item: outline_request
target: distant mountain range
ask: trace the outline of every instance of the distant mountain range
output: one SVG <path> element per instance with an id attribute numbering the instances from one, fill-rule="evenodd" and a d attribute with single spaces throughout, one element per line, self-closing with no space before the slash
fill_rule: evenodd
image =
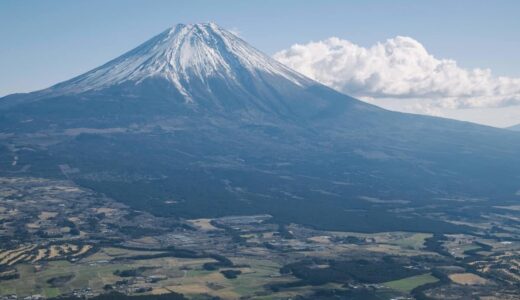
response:
<path id="1" fill-rule="evenodd" d="M 191 218 L 266 213 L 273 215 L 276 222 L 309 224 L 320 228 L 365 231 L 398 230 L 460 232 L 468 228 L 435 218 L 435 210 L 446 211 L 464 207 L 466 198 L 486 208 L 517 201 L 520 187 L 520 136 L 510 131 L 445 119 L 392 112 L 365 103 L 331 89 L 304 76 L 275 61 L 228 31 L 210 23 L 176 26 L 163 32 L 129 52 L 89 72 L 41 91 L 10 95 L 0 99 L 0 175 L 5 176 L 63 177 L 139 209 L 160 215 Z M 418 213 L 427 208 L 431 214 Z M 469 208 L 465 216 L 472 216 Z"/>

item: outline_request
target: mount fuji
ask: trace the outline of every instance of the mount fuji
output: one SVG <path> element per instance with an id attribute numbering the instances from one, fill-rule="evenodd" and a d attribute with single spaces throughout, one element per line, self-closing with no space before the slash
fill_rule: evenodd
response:
<path id="1" fill-rule="evenodd" d="M 230 32 L 212 23 L 203 23 L 170 28 L 123 55 L 89 72 L 41 91 L 10 95 L 0 99 L 0 175 L 66 178 L 138 209 L 159 215 L 191 218 L 266 213 L 273 215 L 275 221 L 302 223 L 321 228 L 363 231 L 399 230 L 453 232 L 470 230 L 466 227 L 434 219 L 434 211 L 457 211 L 464 208 L 466 201 L 478 201 L 481 210 L 518 201 L 520 186 L 520 136 L 514 132 L 452 120 L 393 112 L 359 101 L 316 82 L 275 61 Z"/>

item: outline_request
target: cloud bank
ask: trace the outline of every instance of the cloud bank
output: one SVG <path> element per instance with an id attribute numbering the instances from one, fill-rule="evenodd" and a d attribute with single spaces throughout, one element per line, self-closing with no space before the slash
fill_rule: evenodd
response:
<path id="1" fill-rule="evenodd" d="M 409 37 L 398 36 L 367 48 L 355 44 L 349 41 L 334 37 L 321 41 L 304 44 L 297 44 L 275 54 L 274 58 L 294 69 L 324 84 L 351 95 L 362 98 L 370 102 L 370 99 L 390 99 L 401 99 L 413 107 L 412 111 L 433 114 L 438 109 L 484 108 L 520 105 L 520 78 L 500 77 L 493 75 L 490 69 L 466 69 L 459 67 L 454 60 L 437 58 L 430 54 L 421 43 Z"/>

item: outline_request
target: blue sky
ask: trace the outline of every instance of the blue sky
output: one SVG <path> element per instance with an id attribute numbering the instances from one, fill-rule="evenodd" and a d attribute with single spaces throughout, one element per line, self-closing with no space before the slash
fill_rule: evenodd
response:
<path id="1" fill-rule="evenodd" d="M 408 36 L 418 41 L 435 57 L 453 59 L 462 68 L 489 68 L 496 75 L 520 78 L 520 17 L 520 1 L 468 1 L 464 0 L 450 1 L 335 1 L 331 0 L 311 1 L 284 1 L 280 0 L 242 1 L 166 1 L 162 0 L 146 1 L 142 0 L 36 1 L 0 0 L 0 96 L 16 92 L 25 92 L 43 88 L 91 69 L 119 55 L 174 24 L 213 21 L 226 28 L 238 31 L 245 40 L 270 55 L 287 48 L 296 43 L 304 44 L 313 41 L 321 41 L 333 36 L 350 41 L 362 47 L 367 47 L 397 36 Z"/>

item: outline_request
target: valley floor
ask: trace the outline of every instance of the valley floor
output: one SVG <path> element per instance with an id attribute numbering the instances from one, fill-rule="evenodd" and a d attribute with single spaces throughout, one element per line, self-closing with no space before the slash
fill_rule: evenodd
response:
<path id="1" fill-rule="evenodd" d="M 269 215 L 233 216 L 219 218 L 186 220 L 157 217 L 145 212 L 133 210 L 124 205 L 80 187 L 69 181 L 22 177 L 0 178 L 0 299 L 71 297 L 80 298 L 115 292 L 129 296 L 169 294 L 192 299 L 339 299 L 517 299 L 520 289 L 520 240 L 508 233 L 514 231 L 517 207 L 503 207 L 504 214 L 494 217 L 488 214 L 470 225 L 483 231 L 465 234 L 438 234 L 415 232 L 396 232 L 362 233 L 318 230 L 297 224 L 280 224 Z M 441 216 L 449 222 L 449 216 Z"/>

